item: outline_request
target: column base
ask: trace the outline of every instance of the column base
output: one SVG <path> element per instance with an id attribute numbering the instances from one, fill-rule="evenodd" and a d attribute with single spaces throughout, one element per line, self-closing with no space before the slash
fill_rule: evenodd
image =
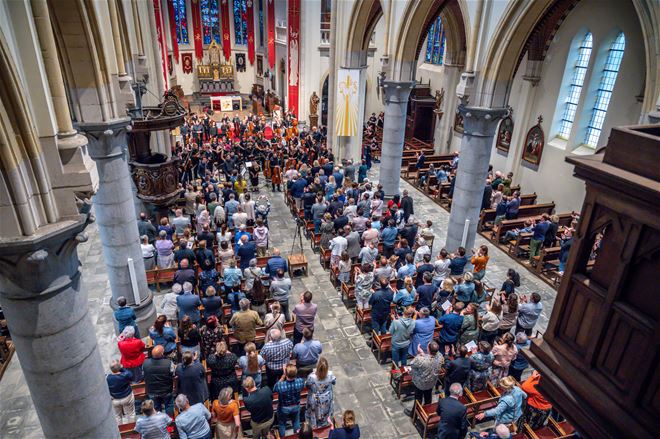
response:
<path id="1" fill-rule="evenodd" d="M 139 306 L 133 307 L 137 317 L 136 321 L 140 332 L 140 336 L 145 337 L 148 333 L 149 329 L 153 324 L 157 316 L 156 310 L 153 301 L 153 294 L 150 290 L 146 298 Z"/>

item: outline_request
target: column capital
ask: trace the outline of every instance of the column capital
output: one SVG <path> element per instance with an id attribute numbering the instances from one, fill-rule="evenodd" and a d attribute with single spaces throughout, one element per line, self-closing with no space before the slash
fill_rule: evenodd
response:
<path id="1" fill-rule="evenodd" d="M 496 128 L 500 120 L 509 113 L 509 109 L 505 108 L 496 108 L 478 107 L 468 106 L 465 102 L 458 105 L 457 111 L 463 116 L 464 122 L 464 134 L 476 137 L 492 137 L 495 133 Z"/>
<path id="2" fill-rule="evenodd" d="M 80 214 L 56 223 L 40 227 L 34 235 L 13 239 L 0 239 L 0 278 L 3 282 L 0 291 L 0 295 L 13 299 L 24 299 L 53 293 L 68 286 L 72 279 L 78 275 L 80 265 L 76 251 L 77 245 L 88 240 L 88 236 L 84 230 L 92 220 L 90 214 Z"/>
<path id="3" fill-rule="evenodd" d="M 407 103 L 410 93 L 416 84 L 416 81 L 402 81 L 384 80 L 382 83 L 383 92 L 385 96 L 385 104 L 394 103 Z"/>
<path id="4" fill-rule="evenodd" d="M 126 134 L 132 130 L 132 120 L 127 117 L 104 122 L 79 123 L 78 129 L 85 134 L 89 140 L 88 149 L 90 155 L 93 160 L 100 160 L 107 159 L 124 155 L 127 148 L 127 141 Z"/>

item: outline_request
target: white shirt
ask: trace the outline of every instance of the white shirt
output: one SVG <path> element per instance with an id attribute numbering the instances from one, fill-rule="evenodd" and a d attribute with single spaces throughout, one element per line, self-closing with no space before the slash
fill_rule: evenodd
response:
<path id="1" fill-rule="evenodd" d="M 449 268 L 451 261 L 448 257 L 445 259 L 439 259 L 434 262 L 434 266 L 433 279 L 436 281 L 442 281 L 450 275 L 450 268 Z"/>
<path id="2" fill-rule="evenodd" d="M 141 247 L 143 258 L 149 258 L 154 256 L 155 247 L 151 244 L 141 244 Z"/>
<path id="3" fill-rule="evenodd" d="M 346 250 L 348 246 L 348 242 L 346 238 L 342 236 L 337 236 L 331 240 L 330 243 L 331 254 L 335 256 L 340 256 Z"/>

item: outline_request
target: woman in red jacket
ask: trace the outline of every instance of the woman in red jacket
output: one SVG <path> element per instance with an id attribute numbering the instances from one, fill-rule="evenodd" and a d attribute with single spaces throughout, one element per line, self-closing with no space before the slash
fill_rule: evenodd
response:
<path id="1" fill-rule="evenodd" d="M 144 351 L 145 345 L 141 339 L 135 337 L 135 330 L 133 326 L 126 326 L 124 330 L 119 337 L 118 346 L 121 356 L 121 362 L 122 366 L 133 374 L 133 381 L 137 383 L 142 381 L 143 377 L 142 365 L 145 359 Z"/>

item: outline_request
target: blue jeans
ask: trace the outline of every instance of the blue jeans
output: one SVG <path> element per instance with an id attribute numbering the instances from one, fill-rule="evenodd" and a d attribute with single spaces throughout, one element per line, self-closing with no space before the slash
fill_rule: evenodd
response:
<path id="1" fill-rule="evenodd" d="M 566 262 L 562 262 L 560 261 L 558 269 L 558 271 L 563 273 L 565 270 Z"/>
<path id="2" fill-rule="evenodd" d="M 398 348 L 392 347 L 391 358 L 392 356 L 392 362 L 400 366 L 406 366 L 407 362 L 408 350 L 408 346 L 402 348 Z"/>
<path id="3" fill-rule="evenodd" d="M 165 411 L 168 415 L 172 416 L 174 412 L 173 409 L 173 398 L 171 392 L 170 394 L 159 395 L 151 394 L 147 395 L 154 403 L 154 407 L 156 411 Z"/>
<path id="4" fill-rule="evenodd" d="M 314 226 L 314 233 L 316 234 L 320 233 L 320 227 L 322 222 L 321 219 L 315 219 L 313 220 Z"/>
<path id="5" fill-rule="evenodd" d="M 377 333 L 381 335 L 385 334 L 388 332 L 387 317 L 385 317 L 385 321 L 381 322 L 376 319 L 375 320 L 372 316 L 372 329 Z"/>
<path id="6" fill-rule="evenodd" d="M 285 437 L 286 428 L 286 424 L 287 420 L 292 420 L 293 431 L 297 433 L 300 428 L 300 406 L 290 406 L 288 407 L 278 407 L 277 413 L 278 417 L 278 428 L 280 437 L 283 438 Z"/>

